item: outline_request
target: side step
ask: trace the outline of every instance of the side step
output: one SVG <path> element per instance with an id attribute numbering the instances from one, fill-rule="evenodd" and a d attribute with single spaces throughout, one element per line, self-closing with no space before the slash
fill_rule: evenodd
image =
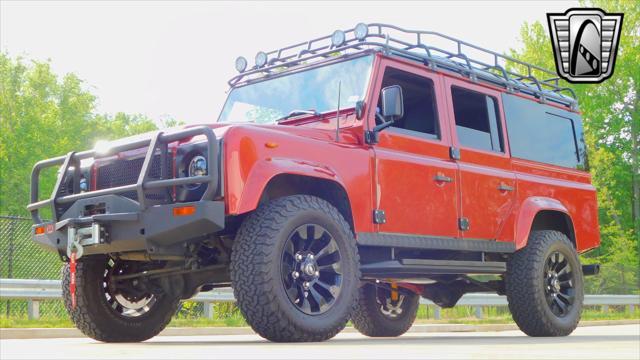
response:
<path id="1" fill-rule="evenodd" d="M 506 272 L 506 262 L 461 261 L 451 260 L 400 259 L 402 260 L 395 260 L 364 264 L 360 266 L 363 279 L 396 278 L 428 278 L 428 275 L 437 274 L 501 274 Z"/>

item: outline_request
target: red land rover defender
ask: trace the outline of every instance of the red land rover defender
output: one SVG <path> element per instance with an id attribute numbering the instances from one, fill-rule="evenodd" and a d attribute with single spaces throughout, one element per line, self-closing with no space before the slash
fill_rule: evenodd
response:
<path id="1" fill-rule="evenodd" d="M 583 298 L 583 276 L 598 273 L 598 266 L 581 266 L 578 254 L 599 246 L 596 194 L 590 180 L 580 117 L 572 90 L 560 87 L 555 73 L 435 32 L 407 30 L 384 24 L 358 24 L 355 28 L 258 55 L 250 69 L 245 58 L 236 59 L 237 76 L 230 80 L 231 90 L 217 122 L 119 140 L 100 147 L 37 162 L 30 182 L 34 240 L 59 254 L 64 262 L 63 289 L 66 308 L 79 330 L 100 342 L 141 341 L 157 334 L 167 325 L 181 300 L 218 287 L 232 287 L 242 314 L 257 333 L 272 341 L 322 341 L 337 335 L 350 319 L 358 330 L 367 336 L 399 336 L 413 324 L 421 296 L 442 307 L 453 307 L 465 292 L 492 292 L 506 295 L 515 322 L 529 336 L 569 335 L 579 323 Z M 52 165 L 61 167 L 51 198 L 39 199 L 39 171 Z M 39 209 L 50 208 L 52 220 L 41 221 Z"/>

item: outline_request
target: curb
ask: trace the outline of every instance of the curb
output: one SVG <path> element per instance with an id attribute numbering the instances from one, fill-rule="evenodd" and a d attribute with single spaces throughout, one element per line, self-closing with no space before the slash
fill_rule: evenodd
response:
<path id="1" fill-rule="evenodd" d="M 85 337 L 78 329 L 72 328 L 0 328 L 0 339 L 4 340 L 11 339 L 38 339 L 61 338 L 81 338 Z M 407 333 L 428 333 L 451 332 L 489 332 L 518 330 L 517 324 L 419 324 L 412 326 Z M 170 327 L 162 331 L 158 336 L 206 336 L 229 335 L 253 335 L 255 334 L 251 328 L 247 327 Z M 640 320 L 628 319 L 630 320 L 611 320 L 583 321 L 579 323 L 579 327 L 602 326 L 640 324 Z M 352 327 L 344 328 L 343 333 L 357 333 L 357 330 Z"/>

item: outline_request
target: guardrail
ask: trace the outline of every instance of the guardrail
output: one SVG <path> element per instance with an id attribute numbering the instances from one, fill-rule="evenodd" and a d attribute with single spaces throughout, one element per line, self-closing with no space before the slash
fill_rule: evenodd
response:
<path id="1" fill-rule="evenodd" d="M 11 299 L 28 300 L 28 319 L 39 319 L 39 302 L 43 300 L 62 300 L 61 280 L 12 279 L 0 279 L 0 299 Z M 608 306 L 617 305 L 627 306 L 630 312 L 635 312 L 635 305 L 640 305 L 640 295 L 585 295 L 584 305 L 593 306 L 602 306 L 604 311 L 608 311 Z M 506 297 L 495 294 L 472 293 L 464 295 L 456 305 L 475 307 L 475 314 L 477 318 L 482 318 L 482 308 L 489 306 L 508 306 Z M 212 302 L 235 302 L 231 288 L 224 288 L 200 293 L 190 300 L 204 303 L 204 317 L 213 318 Z M 434 315 L 435 319 L 440 319 L 440 308 L 430 301 L 422 297 L 421 304 L 434 306 Z"/>

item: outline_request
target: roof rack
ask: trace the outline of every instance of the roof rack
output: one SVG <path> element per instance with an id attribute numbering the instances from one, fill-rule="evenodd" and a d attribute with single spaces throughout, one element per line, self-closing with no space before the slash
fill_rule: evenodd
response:
<path id="1" fill-rule="evenodd" d="M 357 24 L 354 28 L 344 31 L 338 30 L 332 34 L 271 51 L 266 53 L 266 62 L 238 74 L 229 81 L 230 86 L 240 85 L 285 72 L 290 69 L 308 65 L 311 61 L 336 58 L 336 54 L 345 55 L 369 50 L 380 51 L 388 55 L 394 55 L 421 62 L 433 69 L 449 70 L 467 76 L 473 81 L 483 81 L 505 87 L 508 92 L 521 92 L 534 96 L 541 102 L 551 101 L 568 107 L 573 110 L 577 109 L 577 97 L 571 88 L 559 86 L 559 78 L 555 72 L 437 32 L 429 31 L 408 30 L 392 25 L 377 23 Z M 265 53 L 258 53 L 264 58 Z"/>

